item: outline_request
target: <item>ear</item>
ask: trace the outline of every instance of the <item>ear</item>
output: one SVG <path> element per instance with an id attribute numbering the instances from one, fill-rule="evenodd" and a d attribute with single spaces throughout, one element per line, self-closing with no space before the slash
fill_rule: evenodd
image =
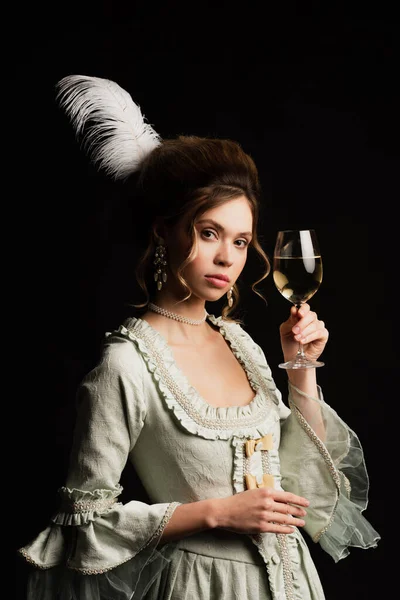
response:
<path id="1" fill-rule="evenodd" d="M 153 224 L 152 229 L 153 238 L 156 244 L 165 244 L 166 232 L 166 230 L 164 222 L 162 218 L 161 217 L 157 217 Z"/>

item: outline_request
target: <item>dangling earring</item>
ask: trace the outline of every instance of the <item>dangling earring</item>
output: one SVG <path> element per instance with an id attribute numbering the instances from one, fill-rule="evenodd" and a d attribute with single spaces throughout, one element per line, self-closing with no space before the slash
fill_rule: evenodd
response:
<path id="1" fill-rule="evenodd" d="M 233 287 L 227 292 L 227 296 L 228 302 L 229 307 L 232 307 L 233 303 Z"/>
<path id="2" fill-rule="evenodd" d="M 160 290 L 162 289 L 162 285 L 167 281 L 167 273 L 165 268 L 168 262 L 165 260 L 166 254 L 166 248 L 162 242 L 156 247 L 155 258 L 153 262 L 155 266 L 154 279 L 157 284 L 157 289 Z"/>

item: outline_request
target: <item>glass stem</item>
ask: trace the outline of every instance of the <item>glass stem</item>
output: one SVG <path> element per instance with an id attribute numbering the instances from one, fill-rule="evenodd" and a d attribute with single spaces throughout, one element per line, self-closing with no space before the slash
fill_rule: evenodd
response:
<path id="1" fill-rule="evenodd" d="M 299 347 L 297 353 L 296 358 L 299 358 L 306 359 L 306 356 L 304 352 L 304 346 L 300 343 L 299 342 Z"/>
<path id="2" fill-rule="evenodd" d="M 296 360 L 298 359 L 302 359 L 307 360 L 304 351 L 304 346 L 299 341 L 299 345 L 298 350 L 296 356 Z M 301 303 L 295 305 L 297 309 L 300 309 L 301 307 Z"/>

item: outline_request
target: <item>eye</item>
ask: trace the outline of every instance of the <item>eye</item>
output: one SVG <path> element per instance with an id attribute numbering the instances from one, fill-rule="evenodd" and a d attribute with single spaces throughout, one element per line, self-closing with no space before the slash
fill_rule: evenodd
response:
<path id="1" fill-rule="evenodd" d="M 217 234 L 214 230 L 208 229 L 204 229 L 201 233 L 202 237 L 208 240 L 215 239 L 217 239 Z M 240 239 L 235 241 L 235 243 L 238 247 L 242 249 L 246 248 L 249 244 L 249 241 L 245 239 Z"/>
<path id="2" fill-rule="evenodd" d="M 207 239 L 212 239 L 212 236 L 216 237 L 216 235 L 214 231 L 209 229 L 206 229 L 202 231 L 202 235 Z"/>

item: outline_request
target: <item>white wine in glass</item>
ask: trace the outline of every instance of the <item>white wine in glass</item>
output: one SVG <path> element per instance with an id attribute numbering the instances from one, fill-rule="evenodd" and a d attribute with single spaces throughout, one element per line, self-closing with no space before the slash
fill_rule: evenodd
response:
<path id="1" fill-rule="evenodd" d="M 273 277 L 275 285 L 280 293 L 288 300 L 298 308 L 312 297 L 318 289 L 322 281 L 323 271 L 321 255 L 315 229 L 307 230 L 284 230 L 277 233 L 273 259 Z M 307 359 L 303 346 L 300 342 L 297 354 L 293 360 L 279 364 L 279 368 L 290 369 L 300 369 L 324 366 L 324 362 Z"/>

